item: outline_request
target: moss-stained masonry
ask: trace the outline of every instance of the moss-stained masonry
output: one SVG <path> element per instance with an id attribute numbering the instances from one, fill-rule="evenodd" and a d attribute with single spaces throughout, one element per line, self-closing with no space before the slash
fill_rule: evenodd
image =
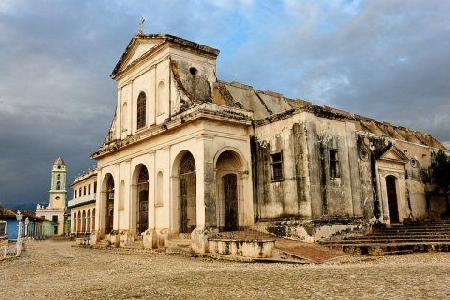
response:
<path id="1" fill-rule="evenodd" d="M 275 219 L 290 217 L 305 219 L 362 218 L 369 221 L 378 219 L 386 221 L 387 212 L 383 212 L 381 185 L 377 168 L 379 160 L 388 152 L 394 151 L 399 157 L 388 159 L 403 168 L 405 185 L 404 194 L 398 195 L 398 201 L 405 200 L 408 219 L 421 219 L 433 214 L 439 215 L 443 211 L 435 210 L 430 205 L 429 199 L 425 199 L 427 173 L 433 153 L 437 149 L 427 145 L 410 142 L 413 138 L 408 136 L 401 140 L 385 135 L 376 135 L 371 132 L 357 130 L 361 121 L 357 118 L 345 118 L 338 114 L 322 111 L 316 106 L 313 111 L 298 111 L 286 117 L 259 123 L 255 130 L 254 149 L 252 156 L 255 167 L 254 186 L 258 188 L 255 199 L 256 215 L 260 220 Z M 284 162 L 284 180 L 274 182 L 271 177 L 271 153 L 283 152 Z M 335 178 L 330 177 L 330 151 L 337 151 L 339 175 Z M 432 144 L 436 141 L 428 137 Z M 392 129 L 395 134 L 397 129 Z"/>

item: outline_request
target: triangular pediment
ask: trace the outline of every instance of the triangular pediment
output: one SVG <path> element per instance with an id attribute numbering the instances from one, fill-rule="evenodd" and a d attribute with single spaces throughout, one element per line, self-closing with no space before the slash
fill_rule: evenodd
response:
<path id="1" fill-rule="evenodd" d="M 138 40 L 134 46 L 132 48 L 126 57 L 120 69 L 124 69 L 138 59 L 148 52 L 157 45 L 163 41 L 160 40 Z"/>
<path id="2" fill-rule="evenodd" d="M 117 64 L 114 70 L 115 72 L 119 73 L 148 53 L 159 44 L 163 43 L 163 39 L 142 39 L 138 37 L 134 37 L 133 39 L 127 47 L 118 63 Z"/>
<path id="3" fill-rule="evenodd" d="M 380 159 L 385 160 L 392 161 L 396 161 L 401 163 L 405 163 L 409 161 L 408 157 L 399 149 L 394 146 L 393 146 L 382 155 L 381 155 Z"/>

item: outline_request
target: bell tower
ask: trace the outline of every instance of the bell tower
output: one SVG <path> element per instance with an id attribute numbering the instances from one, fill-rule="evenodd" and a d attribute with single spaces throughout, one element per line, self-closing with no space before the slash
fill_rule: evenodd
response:
<path id="1" fill-rule="evenodd" d="M 66 196 L 67 194 L 66 185 L 67 167 L 62 157 L 58 157 L 55 161 L 52 168 L 51 175 L 51 184 L 49 194 L 49 204 L 48 209 L 64 209 L 66 205 Z"/>

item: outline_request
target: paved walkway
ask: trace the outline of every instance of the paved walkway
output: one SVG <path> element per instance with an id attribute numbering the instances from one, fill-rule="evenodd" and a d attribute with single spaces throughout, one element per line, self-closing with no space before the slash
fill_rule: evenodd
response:
<path id="1" fill-rule="evenodd" d="M 0 299 L 258 299 L 447 299 L 450 292 L 450 253 L 433 253 L 378 257 L 348 256 L 320 264 L 286 264 L 240 263 L 219 260 L 152 253 L 140 253 L 112 250 L 100 250 L 72 247 L 73 242 L 61 241 L 36 241 L 28 243 L 26 250 L 20 258 L 0 262 Z"/>

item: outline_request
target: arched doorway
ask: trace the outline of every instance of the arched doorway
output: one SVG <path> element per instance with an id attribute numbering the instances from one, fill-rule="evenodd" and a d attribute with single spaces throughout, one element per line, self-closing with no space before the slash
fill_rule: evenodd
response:
<path id="1" fill-rule="evenodd" d="M 82 232 L 85 233 L 86 233 L 86 213 L 83 209 L 82 216 Z"/>
<path id="2" fill-rule="evenodd" d="M 394 176 L 390 175 L 386 177 L 386 184 L 388 203 L 389 211 L 390 223 L 399 223 L 400 219 L 399 218 L 398 203 L 396 187 L 396 179 Z"/>
<path id="3" fill-rule="evenodd" d="M 238 154 L 234 151 L 230 150 L 226 150 L 220 154 L 216 162 L 217 194 L 218 225 L 220 230 L 229 231 L 234 231 L 239 230 L 239 192 L 241 168 L 241 161 Z"/>
<path id="4" fill-rule="evenodd" d="M 90 233 L 91 231 L 91 219 L 90 210 L 87 211 L 86 222 L 86 233 Z"/>
<path id="5" fill-rule="evenodd" d="M 77 219 L 76 213 L 73 213 L 72 216 L 71 221 L 72 219 L 73 224 L 73 228 L 72 232 L 75 233 L 77 232 L 77 223 L 76 219 Z"/>
<path id="6" fill-rule="evenodd" d="M 95 230 L 95 207 L 92 211 L 92 226 L 91 231 L 94 232 Z"/>
<path id="7" fill-rule="evenodd" d="M 147 169 L 144 165 L 140 165 L 137 181 L 137 197 L 136 208 L 137 206 L 136 215 L 136 226 L 137 234 L 144 232 L 148 229 L 148 223 L 149 189 L 149 174 Z"/>
<path id="8" fill-rule="evenodd" d="M 108 173 L 106 180 L 106 188 L 105 192 L 106 196 L 106 202 L 105 223 L 105 233 L 108 234 L 113 230 L 114 208 L 114 196 L 115 186 L 113 177 L 109 174 Z"/>
<path id="9" fill-rule="evenodd" d="M 77 233 L 81 233 L 81 211 L 78 211 L 77 224 Z"/>
<path id="10" fill-rule="evenodd" d="M 182 156 L 180 163 L 179 175 L 180 195 L 180 233 L 190 233 L 195 229 L 196 225 L 196 177 L 195 160 L 193 156 L 189 151 Z"/>

